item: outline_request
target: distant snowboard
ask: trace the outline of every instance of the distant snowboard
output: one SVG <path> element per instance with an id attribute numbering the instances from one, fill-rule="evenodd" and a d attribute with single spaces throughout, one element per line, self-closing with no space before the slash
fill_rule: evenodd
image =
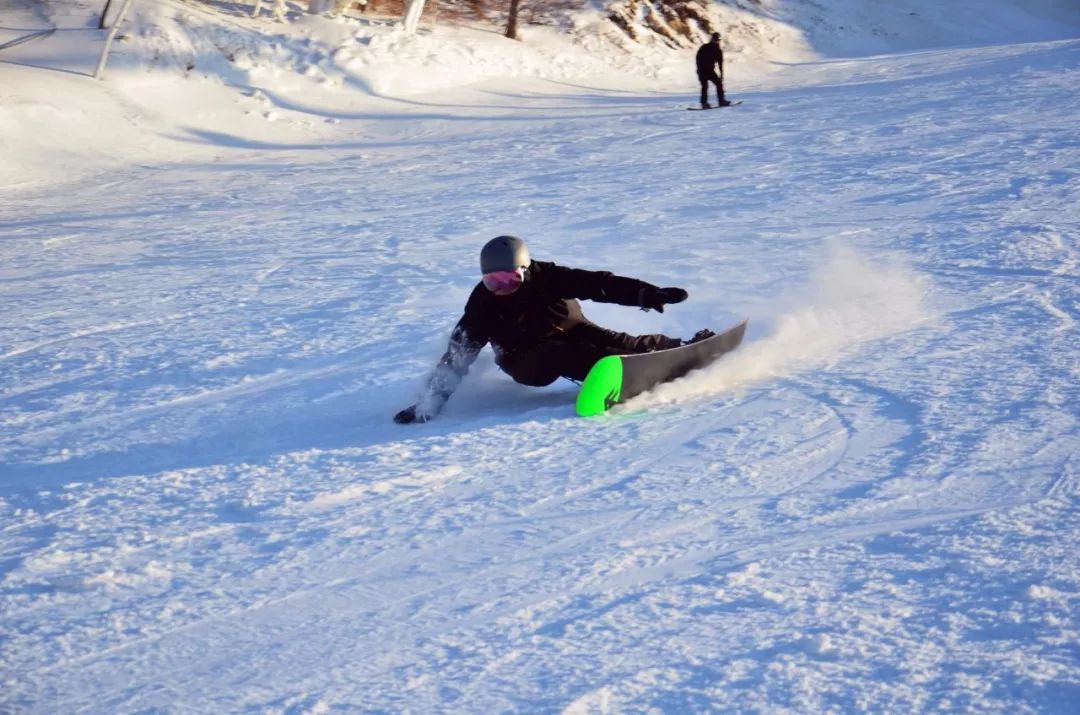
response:
<path id="1" fill-rule="evenodd" d="M 741 105 L 743 103 L 742 99 L 722 105 L 713 105 L 709 107 L 686 107 L 687 110 L 694 111 L 705 111 L 710 109 L 714 109 L 735 106 Z"/>
<path id="2" fill-rule="evenodd" d="M 576 403 L 577 413 L 583 417 L 599 414 L 659 384 L 679 378 L 691 371 L 705 366 L 734 349 L 741 343 L 748 321 L 745 320 L 725 332 L 699 342 L 676 348 L 648 353 L 604 357 L 593 366 L 582 385 Z"/>

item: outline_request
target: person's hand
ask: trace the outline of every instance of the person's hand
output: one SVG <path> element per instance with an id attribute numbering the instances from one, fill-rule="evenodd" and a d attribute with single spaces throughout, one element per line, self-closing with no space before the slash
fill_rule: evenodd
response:
<path id="1" fill-rule="evenodd" d="M 429 417 L 423 413 L 417 414 L 417 405 L 413 405 L 398 412 L 394 417 L 394 421 L 399 424 L 423 423 L 428 421 Z"/>
<path id="2" fill-rule="evenodd" d="M 669 287 L 665 288 L 650 288 L 645 290 L 642 296 L 641 307 L 645 310 L 655 310 L 662 313 L 666 304 L 680 303 L 688 298 L 688 294 L 686 290 L 675 287 Z"/>

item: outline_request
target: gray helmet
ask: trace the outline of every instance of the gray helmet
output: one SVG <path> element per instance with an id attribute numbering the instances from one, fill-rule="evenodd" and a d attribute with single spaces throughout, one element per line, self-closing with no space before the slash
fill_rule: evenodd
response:
<path id="1" fill-rule="evenodd" d="M 499 271 L 511 271 L 520 267 L 527 268 L 531 260 L 528 250 L 523 240 L 513 236 L 503 235 L 495 238 L 486 243 L 481 252 L 480 257 L 481 273 L 489 273 Z"/>

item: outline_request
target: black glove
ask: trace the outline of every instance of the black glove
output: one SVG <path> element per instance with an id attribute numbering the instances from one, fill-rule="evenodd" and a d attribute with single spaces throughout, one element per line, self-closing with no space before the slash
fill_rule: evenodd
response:
<path id="1" fill-rule="evenodd" d="M 398 412 L 394 417 L 394 421 L 399 424 L 424 423 L 428 421 L 429 417 L 423 413 L 417 414 L 417 406 L 413 405 Z"/>
<path id="2" fill-rule="evenodd" d="M 687 299 L 688 295 L 687 291 L 678 287 L 656 288 L 652 286 L 642 289 L 641 302 L 641 306 L 643 310 L 655 310 L 662 313 L 664 310 L 664 305 L 682 302 Z"/>

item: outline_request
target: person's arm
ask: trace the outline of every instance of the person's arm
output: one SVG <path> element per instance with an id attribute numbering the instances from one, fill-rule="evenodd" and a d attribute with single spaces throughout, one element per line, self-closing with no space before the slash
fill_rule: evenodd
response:
<path id="1" fill-rule="evenodd" d="M 447 349 L 426 382 L 423 390 L 417 402 L 397 413 L 393 419 L 399 424 L 420 423 L 427 422 L 438 414 L 458 386 L 483 347 L 484 343 L 471 340 L 464 326 L 465 322 L 464 317 L 455 327 L 450 337 Z"/>
<path id="2" fill-rule="evenodd" d="M 673 287 L 661 288 L 641 280 L 615 275 L 606 271 L 589 271 L 552 265 L 548 268 L 553 282 L 561 297 L 583 299 L 600 302 L 639 307 L 645 310 L 655 310 L 663 313 L 664 305 L 684 301 L 689 296 L 685 290 Z"/>

